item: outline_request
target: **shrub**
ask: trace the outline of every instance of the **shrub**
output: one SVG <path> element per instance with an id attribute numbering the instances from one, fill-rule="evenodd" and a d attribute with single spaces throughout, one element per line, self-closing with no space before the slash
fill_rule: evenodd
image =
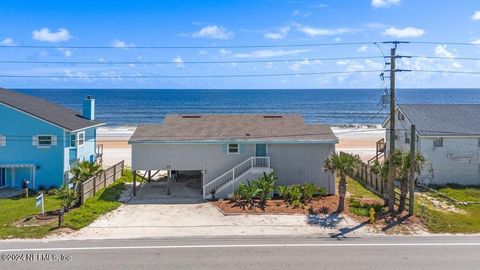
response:
<path id="1" fill-rule="evenodd" d="M 241 183 L 238 187 L 238 188 L 235 192 L 235 197 L 239 199 L 237 200 L 244 205 L 244 206 L 248 204 L 249 204 L 251 208 L 254 204 L 254 199 L 258 196 L 259 192 L 259 189 L 258 189 L 256 184 L 252 184 L 249 180 L 247 183 Z"/>
<path id="2" fill-rule="evenodd" d="M 253 181 L 252 184 L 257 187 L 258 192 L 258 196 L 260 200 L 261 204 L 265 204 L 267 200 L 271 199 L 271 193 L 272 195 L 274 189 L 274 185 L 277 180 L 272 171 L 272 173 L 268 174 L 264 173 L 263 177 L 258 179 L 257 181 Z"/>
<path id="3" fill-rule="evenodd" d="M 278 186 L 276 190 L 277 190 L 279 197 L 285 200 L 285 201 L 289 201 L 290 199 L 290 187 L 288 186 Z"/>
<path id="4" fill-rule="evenodd" d="M 61 205 L 63 209 L 67 212 L 74 204 L 77 201 L 78 197 L 76 192 L 75 189 L 70 189 L 67 185 L 63 185 L 57 193 L 58 198 L 61 200 Z"/>
<path id="5" fill-rule="evenodd" d="M 47 191 L 47 195 L 48 195 L 52 196 L 57 194 L 58 192 L 59 191 L 55 188 L 52 188 Z"/>
<path id="6" fill-rule="evenodd" d="M 362 203 L 357 199 L 353 198 L 349 198 L 349 210 L 354 214 L 360 216 L 367 216 L 367 218 L 370 214 L 370 208 L 374 209 L 376 214 L 382 213 L 384 206 L 378 203 Z"/>

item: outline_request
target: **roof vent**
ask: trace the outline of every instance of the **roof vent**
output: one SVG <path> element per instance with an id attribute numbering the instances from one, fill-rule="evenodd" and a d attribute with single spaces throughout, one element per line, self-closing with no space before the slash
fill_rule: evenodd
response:
<path id="1" fill-rule="evenodd" d="M 247 136 L 248 136 L 252 135 L 249 133 L 244 134 Z"/>
<path id="2" fill-rule="evenodd" d="M 194 118 L 201 118 L 201 116 L 199 115 L 183 115 L 182 118 L 187 118 L 185 119 Z"/>
<path id="3" fill-rule="evenodd" d="M 278 115 L 264 115 L 263 118 L 281 118 L 284 116 Z"/>

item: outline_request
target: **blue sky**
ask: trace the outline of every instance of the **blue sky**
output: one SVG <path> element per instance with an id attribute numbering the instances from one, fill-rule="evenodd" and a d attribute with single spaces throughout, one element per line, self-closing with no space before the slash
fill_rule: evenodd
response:
<path id="1" fill-rule="evenodd" d="M 456 0 L 368 0 L 304 1 L 300 0 L 176 1 L 19 1 L 1 0 L 0 5 L 0 51 L 0 60 L 49 61 L 90 61 L 104 64 L 0 64 L 0 75 L 60 75 L 64 78 L 0 78 L 0 86 L 15 88 L 354 88 L 376 88 L 382 86 L 377 72 L 367 73 L 241 78 L 183 78 L 167 79 L 121 78 L 127 76 L 171 75 L 175 76 L 297 73 L 382 70 L 384 64 L 382 59 L 314 60 L 319 58 L 381 56 L 381 51 L 372 44 L 342 46 L 259 48 L 226 48 L 237 45 L 265 45 L 319 43 L 363 42 L 395 40 L 480 43 L 480 1 Z M 478 71 L 480 62 L 451 59 L 457 57 L 480 57 L 480 47 L 438 44 L 401 44 L 397 52 L 403 55 L 440 56 L 447 59 L 427 59 L 421 58 L 399 59 L 397 68 L 410 69 Z M 398 87 L 413 88 L 434 87 L 479 87 L 480 76 L 409 72 L 398 75 Z M 140 49 L 139 46 L 206 46 L 214 48 L 200 49 Z M 132 62 L 157 61 L 172 62 L 168 64 L 108 64 L 113 61 L 127 61 Z M 69 46 L 111 46 L 115 49 L 89 49 L 67 48 Z M 55 46 L 55 48 L 18 48 L 19 45 L 38 45 Z M 220 64 L 189 64 L 193 61 L 228 61 Z M 240 63 L 246 60 L 262 60 L 262 63 Z M 390 45 L 382 45 L 384 52 L 388 54 Z M 108 77 L 103 79 L 93 78 L 96 76 Z"/>

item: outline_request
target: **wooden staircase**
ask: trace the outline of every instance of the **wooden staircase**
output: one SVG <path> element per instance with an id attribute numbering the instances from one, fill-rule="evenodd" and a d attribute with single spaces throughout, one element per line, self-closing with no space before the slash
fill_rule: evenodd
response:
<path id="1" fill-rule="evenodd" d="M 376 155 L 370 159 L 368 160 L 367 165 L 370 165 L 374 160 L 378 160 L 385 157 L 385 147 L 386 149 L 385 138 L 384 140 L 383 138 L 376 142 Z"/>

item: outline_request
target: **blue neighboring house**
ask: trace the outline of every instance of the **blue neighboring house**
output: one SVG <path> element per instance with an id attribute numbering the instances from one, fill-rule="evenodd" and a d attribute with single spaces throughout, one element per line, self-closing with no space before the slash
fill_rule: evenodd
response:
<path id="1" fill-rule="evenodd" d="M 80 161 L 96 162 L 102 153 L 97 149 L 96 138 L 96 129 L 104 123 L 95 120 L 95 100 L 90 97 L 83 100 L 83 115 L 74 111 L 39 98 L 0 88 L 0 188 L 19 188 L 24 180 L 28 180 L 30 188 L 38 189 L 40 187 L 48 188 L 52 186 L 58 187 L 69 182 L 71 176 L 69 172 L 71 166 Z"/>

